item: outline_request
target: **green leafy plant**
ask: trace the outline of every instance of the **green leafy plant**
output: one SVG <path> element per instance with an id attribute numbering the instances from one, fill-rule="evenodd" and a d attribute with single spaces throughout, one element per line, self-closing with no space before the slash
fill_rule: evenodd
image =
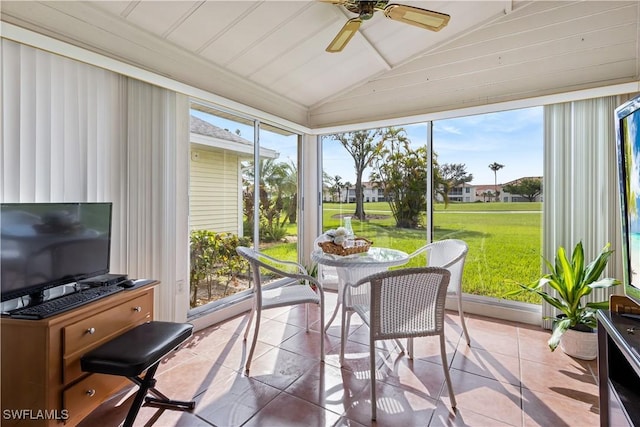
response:
<path id="1" fill-rule="evenodd" d="M 582 303 L 582 298 L 590 294 L 594 289 L 611 287 L 620 284 L 618 280 L 611 278 L 605 278 L 598 280 L 605 268 L 612 252 L 608 243 L 595 259 L 585 266 L 584 253 L 582 242 L 579 242 L 574 249 L 570 260 L 563 246 L 558 248 L 554 265 L 545 259 L 546 264 L 550 272 L 531 284 L 518 284 L 521 288 L 506 293 L 505 297 L 523 292 L 531 292 L 540 296 L 548 303 L 563 313 L 553 318 L 554 322 L 553 331 L 548 343 L 552 352 L 557 347 L 564 332 L 570 328 L 579 330 L 586 327 L 588 331 L 595 329 L 597 325 L 595 313 L 597 309 L 606 309 L 610 306 L 608 301 Z M 545 291 L 545 285 L 556 291 L 557 297 Z"/>

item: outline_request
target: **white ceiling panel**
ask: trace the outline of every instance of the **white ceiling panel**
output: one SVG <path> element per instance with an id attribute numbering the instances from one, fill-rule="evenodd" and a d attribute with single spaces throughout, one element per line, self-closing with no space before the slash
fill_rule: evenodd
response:
<path id="1" fill-rule="evenodd" d="M 252 74 L 261 73 L 264 68 L 274 64 L 274 69 L 279 69 L 279 75 L 289 68 L 281 66 L 282 61 L 286 61 L 286 57 L 295 57 L 301 54 L 309 58 L 317 56 L 319 51 L 323 53 L 324 45 L 315 35 L 321 32 L 329 25 L 336 21 L 336 14 L 327 9 L 325 5 L 318 3 L 310 3 L 307 7 L 299 11 L 295 18 L 287 21 L 270 34 L 262 39 L 242 55 L 228 65 L 229 69 L 246 75 L 251 78 Z M 304 55 L 304 50 L 309 51 L 310 55 Z"/>
<path id="2" fill-rule="evenodd" d="M 300 9 L 309 6 L 305 2 L 283 1 L 281 2 L 263 2 L 248 12 L 230 28 L 202 51 L 202 55 L 218 63 L 226 66 L 234 61 L 257 44 L 263 39 L 273 33 L 283 22 L 295 18 Z"/>
<path id="3" fill-rule="evenodd" d="M 640 1 L 505 0 L 413 1 L 396 2 L 450 14 L 449 25 L 435 33 L 388 19 L 380 11 L 366 21 L 341 53 L 329 54 L 324 49 L 354 13 L 328 2 L 305 0 L 183 0 L 174 1 L 137 0 L 126 1 L 2 1 L 1 20 L 134 65 L 295 122 L 315 128 L 437 111 L 640 80 Z"/>
<path id="4" fill-rule="evenodd" d="M 194 52 L 198 52 L 206 47 L 208 43 L 214 40 L 234 25 L 237 21 L 241 19 L 253 8 L 257 6 L 256 2 L 245 1 L 229 2 L 224 9 L 224 13 L 221 12 L 218 2 L 213 1 L 202 4 L 194 13 L 189 16 L 176 28 L 167 36 L 167 39 Z"/>
<path id="5" fill-rule="evenodd" d="M 136 3 L 135 6 L 127 16 L 127 20 L 134 25 L 151 32 L 163 38 L 176 26 L 181 23 L 197 10 L 202 2 L 190 1 L 164 1 L 159 8 L 153 2 L 141 1 Z"/>
<path id="6" fill-rule="evenodd" d="M 138 2 L 136 1 L 118 1 L 116 0 L 112 1 L 108 0 L 104 1 L 105 0 L 93 1 L 90 2 L 95 6 L 101 9 L 111 13 L 115 15 L 121 15 L 125 17 L 128 11 L 135 7 Z"/>

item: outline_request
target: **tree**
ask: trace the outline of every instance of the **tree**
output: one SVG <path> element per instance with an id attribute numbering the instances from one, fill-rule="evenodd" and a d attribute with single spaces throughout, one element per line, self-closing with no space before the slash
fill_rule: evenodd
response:
<path id="1" fill-rule="evenodd" d="M 499 201 L 499 192 L 497 186 L 497 171 L 503 168 L 505 166 L 504 165 L 494 162 L 488 166 L 494 173 L 494 188 L 495 192 L 496 202 Z"/>
<path id="2" fill-rule="evenodd" d="M 333 179 L 332 191 L 335 195 L 335 197 L 334 201 L 340 201 L 340 192 L 343 185 L 341 181 L 342 178 L 338 175 L 335 175 Z"/>
<path id="3" fill-rule="evenodd" d="M 354 185 L 349 181 L 346 181 L 344 184 L 343 188 L 347 189 L 346 190 L 345 199 L 345 203 L 348 203 L 349 201 L 349 192 L 350 188 Z"/>
<path id="4" fill-rule="evenodd" d="M 266 241 L 277 241 L 282 239 L 286 233 L 286 222 L 295 222 L 297 211 L 297 169 L 293 163 L 277 162 L 273 158 L 259 161 L 259 171 L 260 181 L 257 189 L 259 193 L 260 237 Z M 255 188 L 255 177 L 253 161 L 249 161 L 243 171 L 243 177 L 245 181 L 244 196 L 244 212 L 248 222 L 249 229 L 253 229 L 253 196 Z"/>
<path id="5" fill-rule="evenodd" d="M 442 165 L 434 165 L 436 173 L 436 179 L 434 183 L 434 191 L 442 196 L 446 207 L 449 202 L 449 194 L 453 188 L 473 180 L 473 175 L 466 172 L 466 164 L 444 164 Z"/>
<path id="6" fill-rule="evenodd" d="M 324 200 L 324 193 L 326 190 L 329 194 L 330 198 L 332 197 L 333 185 L 332 187 L 333 179 L 327 172 L 323 170 L 322 174 L 323 192 L 323 202 Z"/>
<path id="7" fill-rule="evenodd" d="M 481 193 L 477 193 L 476 195 L 478 196 L 482 196 L 483 198 L 483 202 L 486 202 L 488 198 L 490 201 L 492 197 L 493 198 L 494 195 L 492 191 L 490 190 L 486 190 Z"/>
<path id="8" fill-rule="evenodd" d="M 352 215 L 362 221 L 366 217 L 363 204 L 363 195 L 362 176 L 366 168 L 370 166 L 374 159 L 378 157 L 384 145 L 382 138 L 377 141 L 375 140 L 383 135 L 382 131 L 378 129 L 367 130 L 328 135 L 328 137 L 341 143 L 354 160 L 354 164 L 356 175 L 355 191 L 356 201 L 355 213 Z"/>
<path id="9" fill-rule="evenodd" d="M 506 185 L 503 187 L 503 191 L 512 194 L 516 195 L 520 195 L 524 197 L 530 202 L 535 201 L 536 197 L 542 193 L 542 181 L 538 178 L 523 178 L 515 183 Z"/>
<path id="10" fill-rule="evenodd" d="M 392 154 L 401 149 L 407 146 L 410 142 L 407 136 L 405 129 L 401 128 L 389 127 L 384 132 L 382 136 L 382 140 L 385 145 L 386 149 Z"/>
<path id="11" fill-rule="evenodd" d="M 383 190 L 386 198 L 389 202 L 390 207 L 396 223 L 396 227 L 403 228 L 419 228 L 426 208 L 426 191 L 428 163 L 429 159 L 426 147 L 420 147 L 414 150 L 410 148 L 408 140 L 396 146 L 389 145 L 383 150 L 382 155 L 376 162 L 377 169 L 371 174 L 371 180 L 377 183 Z"/>

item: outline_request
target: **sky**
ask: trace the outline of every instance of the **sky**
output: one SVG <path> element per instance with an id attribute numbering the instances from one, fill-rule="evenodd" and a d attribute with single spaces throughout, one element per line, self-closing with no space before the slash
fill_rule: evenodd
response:
<path id="1" fill-rule="evenodd" d="M 543 176 L 543 111 L 542 107 L 530 108 L 451 119 L 434 121 L 433 148 L 438 157 L 438 164 L 453 163 L 465 163 L 467 172 L 473 175 L 472 185 L 493 185 L 496 178 L 499 185 L 525 176 Z M 332 177 L 339 175 L 343 181 L 355 182 L 353 160 L 348 153 L 343 152 L 339 143 L 325 139 L 323 160 L 324 170 Z M 424 124 L 403 126 L 413 146 L 426 144 L 427 130 Z M 495 174 L 488 166 L 495 162 L 505 166 Z M 366 182 L 369 175 L 366 171 L 363 178 Z"/>
<path id="2" fill-rule="evenodd" d="M 459 118 L 435 121 L 433 134 L 434 150 L 437 154 L 439 164 L 452 163 L 463 163 L 466 167 L 467 172 L 473 175 L 472 185 L 493 185 L 496 177 L 498 184 L 529 176 L 543 176 L 543 107 L 531 108 L 484 114 Z M 338 142 L 325 138 L 323 142 L 323 169 L 331 177 L 340 176 L 342 182 L 355 183 L 355 176 L 353 159 Z M 261 145 L 278 151 L 282 160 L 290 159 L 296 161 L 296 137 L 286 138 L 270 132 L 261 132 Z M 216 125 L 234 132 L 238 128 L 242 137 L 253 140 L 253 129 L 248 126 L 222 119 L 216 118 L 192 111 L 191 113 Z M 427 130 L 425 123 L 403 126 L 413 147 L 426 144 Z M 495 162 L 505 166 L 495 174 L 488 166 Z M 369 181 L 369 170 L 363 176 L 364 181 Z"/>

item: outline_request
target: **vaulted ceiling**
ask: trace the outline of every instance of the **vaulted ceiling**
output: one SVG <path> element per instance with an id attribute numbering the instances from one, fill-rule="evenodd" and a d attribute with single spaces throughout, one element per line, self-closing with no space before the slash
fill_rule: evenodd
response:
<path id="1" fill-rule="evenodd" d="M 640 1 L 488 1 L 392 1 L 450 14 L 450 23 L 437 33 L 393 21 L 378 13 L 364 23 L 342 53 L 325 53 L 325 48 L 347 20 L 355 16 L 343 7 L 328 2 L 295 0 L 281 1 L 140 1 L 2 1 L 2 20 L 142 68 L 300 124 L 314 128 L 408 116 L 630 82 L 640 81 Z"/>

